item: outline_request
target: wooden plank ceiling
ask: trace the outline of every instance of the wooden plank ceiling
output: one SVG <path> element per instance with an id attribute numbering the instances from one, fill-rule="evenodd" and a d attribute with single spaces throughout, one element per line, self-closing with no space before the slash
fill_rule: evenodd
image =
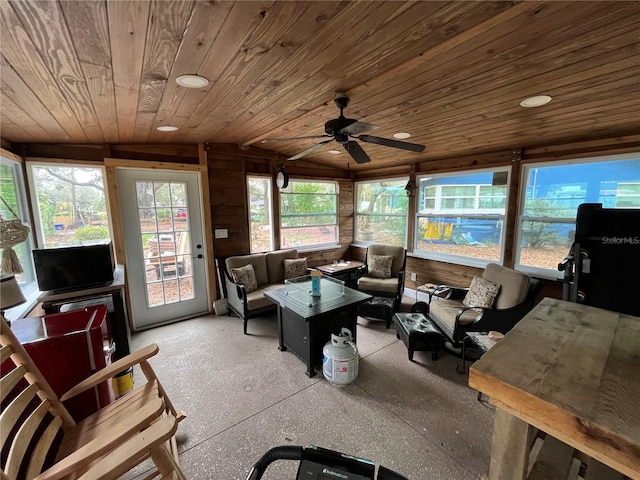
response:
<path id="1" fill-rule="evenodd" d="M 423 154 L 360 142 L 373 161 L 358 166 L 335 141 L 309 155 L 304 159 L 338 168 L 364 169 L 405 165 L 435 159 L 630 134 L 640 132 L 640 2 L 527 2 L 273 1 L 46 1 L 1 1 L 1 134 L 4 141 L 15 143 L 112 144 L 193 144 L 201 142 L 251 145 L 291 156 L 325 139 L 312 139 L 262 144 L 263 139 L 324 134 L 324 123 L 340 114 L 333 102 L 334 92 L 346 92 L 351 99 L 345 116 L 380 126 L 370 134 L 389 139 L 396 131 L 412 134 L 408 141 L 427 145 Z M 185 73 L 202 75 L 211 81 L 206 88 L 195 90 L 178 86 L 174 78 Z M 551 104 L 528 110 L 518 105 L 523 98 L 541 94 L 552 96 Z M 165 133 L 155 130 L 159 125 L 177 125 L 178 131 Z M 328 153 L 338 147 L 340 154 Z"/>

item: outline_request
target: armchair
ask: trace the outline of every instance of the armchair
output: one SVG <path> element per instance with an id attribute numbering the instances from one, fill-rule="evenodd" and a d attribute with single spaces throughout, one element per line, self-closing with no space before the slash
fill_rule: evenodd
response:
<path id="1" fill-rule="evenodd" d="M 371 317 L 385 320 L 386 325 L 389 329 L 394 314 L 398 309 L 403 295 L 406 260 L 406 250 L 402 247 L 383 245 L 369 245 L 367 252 L 364 265 L 357 270 L 357 289 L 374 296 L 371 300 L 359 305 L 358 314 L 365 317 Z"/>
<path id="2" fill-rule="evenodd" d="M 462 303 L 470 289 L 447 285 L 440 285 L 429 293 L 429 317 L 434 325 L 440 329 L 453 348 L 460 348 L 467 332 L 478 332 L 497 331 L 505 334 L 514 327 L 517 322 L 533 308 L 537 295 L 542 287 L 542 283 L 538 280 L 518 271 L 495 264 L 488 264 L 483 273 L 482 278 L 498 286 L 498 292 L 491 307 L 487 307 Z"/>
<path id="3" fill-rule="evenodd" d="M 158 345 L 151 345 L 129 355 L 100 370 L 59 398 L 13 333 L 4 318 L 0 318 L 0 360 L 2 364 L 0 430 L 0 446 L 2 450 L 2 478 L 12 480 L 18 478 L 57 479 L 73 474 L 81 475 L 96 461 L 108 456 L 117 447 L 135 437 L 149 439 L 150 435 L 143 432 L 163 418 L 170 418 L 174 423 L 186 417 L 175 410 L 147 360 L 158 352 Z M 63 401 L 99 384 L 134 365 L 139 365 L 148 381 L 144 385 L 132 391 L 83 420 L 76 422 L 65 407 Z M 170 451 L 177 466 L 178 455 L 173 422 L 168 430 L 156 433 L 163 435 L 164 451 L 157 450 L 159 443 L 139 454 L 136 460 L 155 456 L 164 466 L 167 462 L 165 453 Z"/>

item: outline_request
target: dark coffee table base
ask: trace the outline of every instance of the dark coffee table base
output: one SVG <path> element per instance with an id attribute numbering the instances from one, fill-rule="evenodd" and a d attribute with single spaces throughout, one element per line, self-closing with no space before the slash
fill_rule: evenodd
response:
<path id="1" fill-rule="evenodd" d="M 439 352 L 444 344 L 444 338 L 441 332 L 433 325 L 429 319 L 422 314 L 416 313 L 399 313 L 395 315 L 396 321 L 396 328 L 397 338 L 401 339 L 406 346 L 408 351 L 408 359 L 413 362 L 413 353 L 416 351 L 431 351 L 433 361 L 437 360 Z"/>

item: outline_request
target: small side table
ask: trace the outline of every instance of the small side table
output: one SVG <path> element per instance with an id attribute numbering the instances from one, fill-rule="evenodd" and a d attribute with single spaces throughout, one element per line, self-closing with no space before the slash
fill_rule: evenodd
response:
<path id="1" fill-rule="evenodd" d="M 418 294 L 421 293 L 429 295 L 429 298 L 433 296 L 442 298 L 447 296 L 449 289 L 444 290 L 436 292 L 438 285 L 431 283 L 427 283 L 422 285 L 421 285 L 416 288 L 416 295 L 415 293 L 416 303 L 418 300 Z"/>
<path id="2" fill-rule="evenodd" d="M 480 349 L 483 354 L 490 350 L 496 343 L 496 340 L 492 340 L 486 332 L 468 332 L 462 342 L 462 370 L 457 369 L 459 373 L 466 373 L 466 359 L 467 349 L 471 346 Z"/>

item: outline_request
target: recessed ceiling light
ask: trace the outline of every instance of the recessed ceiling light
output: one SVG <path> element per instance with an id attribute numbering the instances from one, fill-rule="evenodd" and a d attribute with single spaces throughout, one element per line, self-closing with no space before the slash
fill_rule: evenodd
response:
<path id="1" fill-rule="evenodd" d="M 328 150 L 328 153 L 335 154 L 339 154 L 343 153 L 341 151 L 336 149 L 331 149 L 333 150 Z"/>
<path id="2" fill-rule="evenodd" d="M 411 137 L 411 134 L 409 133 L 404 132 L 401 132 L 393 134 L 393 137 L 397 139 L 407 139 Z"/>
<path id="3" fill-rule="evenodd" d="M 158 126 L 157 129 L 158 131 L 167 132 L 175 131 L 178 130 L 178 127 L 169 125 Z"/>
<path id="4" fill-rule="evenodd" d="M 548 103 L 553 99 L 547 95 L 539 95 L 537 96 L 533 96 L 525 99 L 520 102 L 520 106 L 527 108 L 538 107 Z"/>
<path id="5" fill-rule="evenodd" d="M 184 75 L 176 77 L 176 82 L 177 84 L 187 88 L 202 88 L 208 85 L 210 81 L 206 78 L 198 75 L 189 74 Z"/>

